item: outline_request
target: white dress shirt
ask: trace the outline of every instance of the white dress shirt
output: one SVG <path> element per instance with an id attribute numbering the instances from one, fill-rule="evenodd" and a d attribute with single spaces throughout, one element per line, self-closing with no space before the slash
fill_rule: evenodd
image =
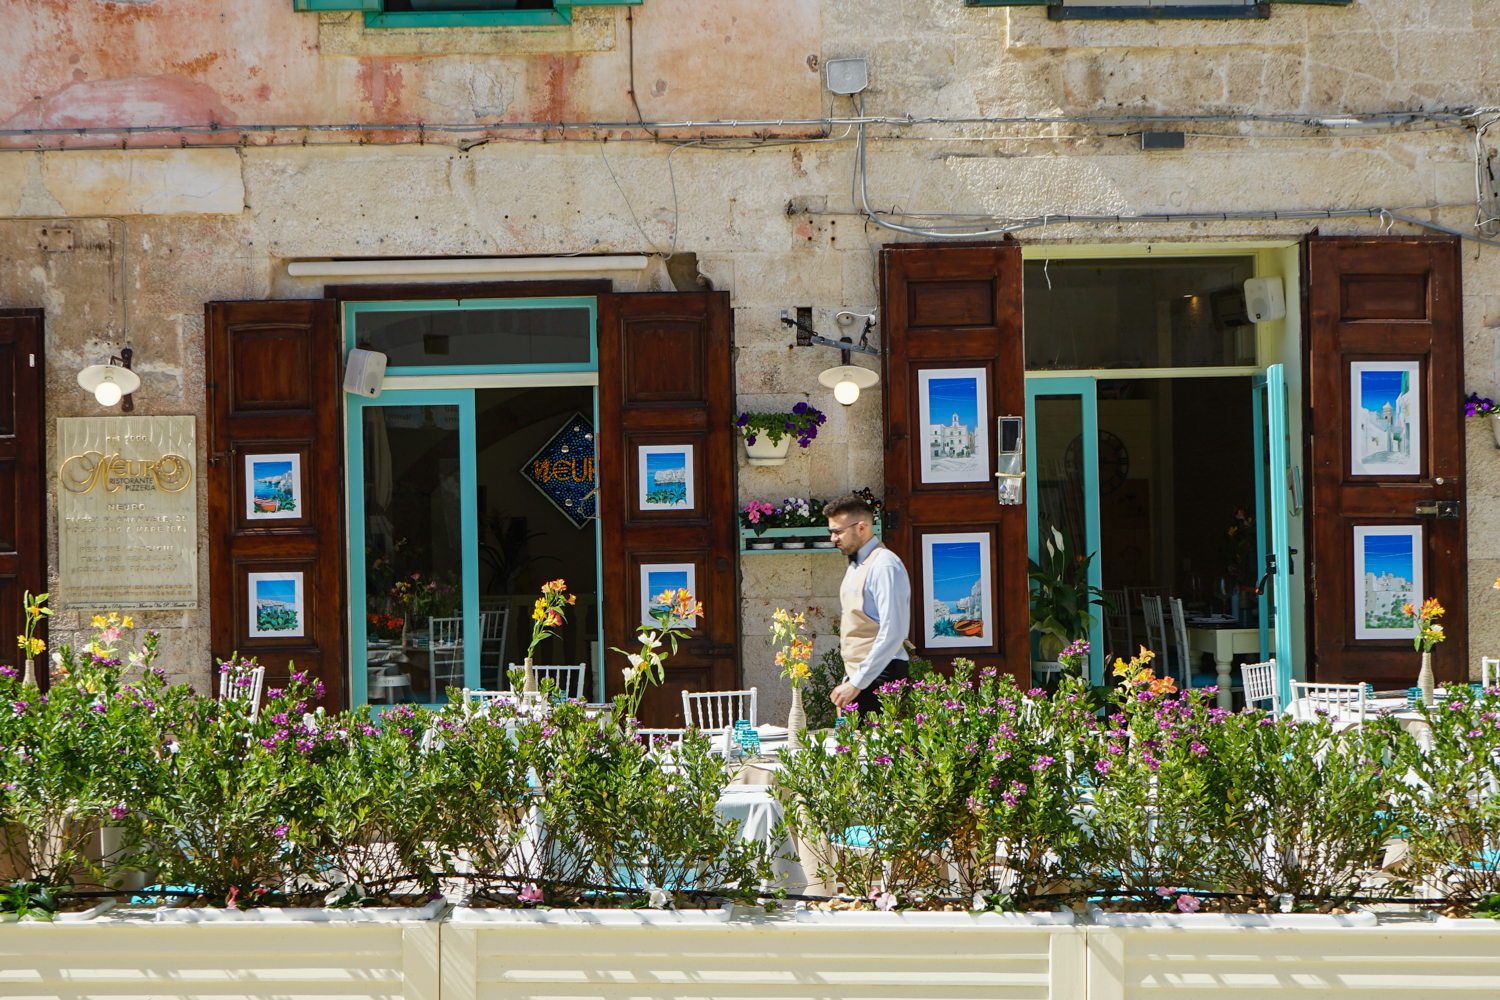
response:
<path id="1" fill-rule="evenodd" d="M 851 683 L 862 690 L 868 689 L 891 661 L 907 659 L 903 644 L 909 633 L 911 589 L 907 571 L 899 557 L 872 538 L 856 554 L 847 572 L 853 572 L 856 567 L 871 561 L 863 589 L 863 613 L 879 624 L 879 630 L 867 659 L 852 672 Z"/>

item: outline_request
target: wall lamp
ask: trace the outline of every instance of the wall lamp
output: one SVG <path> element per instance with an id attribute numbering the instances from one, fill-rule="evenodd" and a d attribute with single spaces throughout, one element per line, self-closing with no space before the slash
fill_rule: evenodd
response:
<path id="1" fill-rule="evenodd" d="M 108 363 L 88 366 L 79 373 L 77 379 L 80 386 L 93 394 L 100 406 L 109 407 L 119 404 L 123 412 L 133 412 L 132 393 L 140 387 L 141 379 L 131 368 L 133 350 L 128 347 L 122 349 L 119 356 L 112 356 Z"/>
<path id="2" fill-rule="evenodd" d="M 858 319 L 864 319 L 865 323 L 858 344 L 849 335 L 836 340 L 821 336 L 812 328 L 784 310 L 780 322 L 797 330 L 797 346 L 820 346 L 838 348 L 841 352 L 842 364 L 825 370 L 818 376 L 820 384 L 833 389 L 835 399 L 846 407 L 857 401 L 861 390 L 871 388 L 879 383 L 879 375 L 874 371 L 851 364 L 851 351 L 879 357 L 880 349 L 869 347 L 868 336 L 876 321 L 876 314 L 859 314 L 843 310 L 836 315 L 836 322 L 842 327 L 850 327 Z"/>

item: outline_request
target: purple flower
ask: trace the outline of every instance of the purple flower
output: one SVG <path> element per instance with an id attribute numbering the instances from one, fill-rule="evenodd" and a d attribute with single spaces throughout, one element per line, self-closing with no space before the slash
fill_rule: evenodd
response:
<path id="1" fill-rule="evenodd" d="M 1209 750 L 1202 744 L 1196 740 L 1193 740 L 1190 745 L 1190 752 L 1196 756 L 1201 757 L 1205 757 Z"/>
<path id="2" fill-rule="evenodd" d="M 746 436 L 746 441 L 747 445 L 754 445 L 757 439 L 757 435 L 752 433 Z"/>
<path id="3" fill-rule="evenodd" d="M 285 824 L 280 824 L 272 832 L 274 837 L 278 839 L 284 839 L 287 835 L 289 831 L 289 827 Z"/>
<path id="4" fill-rule="evenodd" d="M 1101 774 L 1108 774 L 1111 768 L 1110 762 L 1106 760 L 1098 760 L 1094 766 L 1096 771 Z"/>
<path id="5" fill-rule="evenodd" d="M 873 762 L 877 764 L 887 765 L 893 762 L 890 755 L 882 754 L 873 758 Z"/>
<path id="6" fill-rule="evenodd" d="M 805 413 L 808 408 L 807 402 L 803 401 L 795 404 L 792 409 L 792 412 L 799 415 Z"/>
<path id="7" fill-rule="evenodd" d="M 1055 763 L 1055 758 L 1043 755 L 1038 757 L 1036 761 L 1030 766 L 1030 770 L 1037 771 L 1045 770 L 1050 765 Z"/>
<path id="8" fill-rule="evenodd" d="M 123 818 L 126 813 L 126 808 L 122 805 L 111 806 L 109 812 L 112 818 L 117 820 Z"/>
<path id="9" fill-rule="evenodd" d="M 741 413 L 735 422 L 735 426 L 743 428 L 749 423 L 749 413 Z"/>

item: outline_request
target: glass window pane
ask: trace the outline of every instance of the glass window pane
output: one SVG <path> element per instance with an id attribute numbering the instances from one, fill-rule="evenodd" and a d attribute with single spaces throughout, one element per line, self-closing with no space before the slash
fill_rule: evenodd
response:
<path id="1" fill-rule="evenodd" d="M 1255 328 L 1246 315 L 1242 283 L 1255 274 L 1251 257 L 1190 258 L 1026 261 L 1024 272 L 1024 314 L 1026 365 L 1029 370 L 1121 369 L 1238 366 L 1255 364 Z"/>
<path id="2" fill-rule="evenodd" d="M 593 331 L 587 306 L 492 309 L 355 311 L 355 346 L 387 354 L 389 368 L 422 366 L 584 364 L 590 362 Z"/>
<path id="3" fill-rule="evenodd" d="M 460 411 L 458 405 L 367 406 L 363 408 L 366 599 L 370 700 L 374 703 L 408 700 L 442 702 L 448 686 L 464 687 L 463 618 L 463 554 L 459 436 Z"/>

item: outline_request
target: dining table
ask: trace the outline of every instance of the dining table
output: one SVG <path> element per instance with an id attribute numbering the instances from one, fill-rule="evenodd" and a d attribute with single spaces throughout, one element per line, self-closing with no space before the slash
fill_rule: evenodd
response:
<path id="1" fill-rule="evenodd" d="M 1200 624 L 1198 620 L 1189 619 L 1186 627 L 1190 652 L 1206 652 L 1211 654 L 1215 661 L 1217 691 L 1216 695 L 1217 707 L 1226 710 L 1232 709 L 1233 660 L 1236 655 L 1261 655 L 1260 627 L 1240 627 L 1236 625 Z M 1275 650 L 1275 629 L 1270 627 L 1267 631 L 1269 649 Z"/>

